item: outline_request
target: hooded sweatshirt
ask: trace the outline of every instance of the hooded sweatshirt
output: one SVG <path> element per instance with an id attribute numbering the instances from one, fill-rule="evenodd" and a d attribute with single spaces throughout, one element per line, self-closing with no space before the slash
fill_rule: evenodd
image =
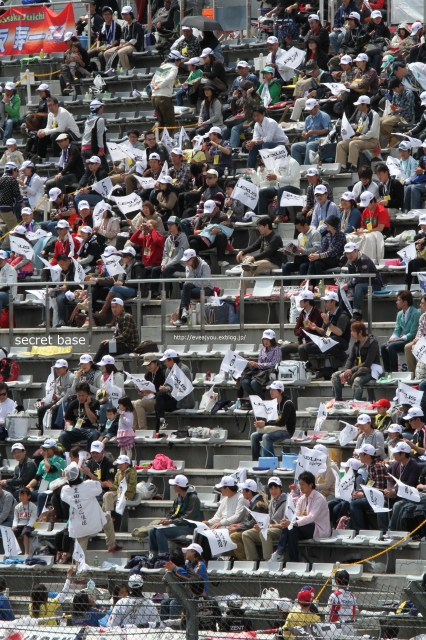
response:
<path id="1" fill-rule="evenodd" d="M 181 524 L 188 524 L 184 518 L 196 521 L 200 520 L 201 516 L 201 504 L 194 486 L 190 485 L 187 490 L 185 496 L 178 495 L 174 501 L 172 508 L 168 515 L 168 519 L 172 520 L 174 524 L 178 525 Z"/>
<path id="2" fill-rule="evenodd" d="M 165 266 L 177 265 L 181 263 L 182 256 L 184 251 L 189 248 L 189 245 L 187 237 L 183 232 L 179 232 L 177 236 L 168 235 L 166 239 L 163 252 L 163 256 L 161 264 Z"/>
<path id="3" fill-rule="evenodd" d="M 269 512 L 269 508 L 268 501 L 267 497 L 264 492 L 259 492 L 254 495 L 248 506 L 251 511 L 265 514 Z M 245 514 L 242 520 L 238 526 L 237 531 L 242 532 L 251 529 L 256 523 L 255 519 L 245 510 Z"/>
<path id="4" fill-rule="evenodd" d="M 284 517 L 286 508 L 287 498 L 286 493 L 282 493 L 276 500 L 273 497 L 269 502 L 269 507 L 268 511 L 270 516 L 271 523 L 278 524 Z"/>

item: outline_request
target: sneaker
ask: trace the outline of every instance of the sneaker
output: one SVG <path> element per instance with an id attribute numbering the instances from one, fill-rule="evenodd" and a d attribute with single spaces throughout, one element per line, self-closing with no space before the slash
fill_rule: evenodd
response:
<path id="1" fill-rule="evenodd" d="M 218 266 L 223 267 L 229 266 L 229 262 L 225 261 L 218 261 Z"/>
<path id="2" fill-rule="evenodd" d="M 312 378 L 312 380 L 321 380 L 325 377 L 324 376 L 320 371 L 316 371 Z"/>
<path id="3" fill-rule="evenodd" d="M 189 317 L 189 313 L 188 309 L 184 308 L 182 309 L 181 318 L 182 320 L 187 319 Z"/>
<path id="4" fill-rule="evenodd" d="M 244 263 L 246 264 L 242 264 L 241 267 L 243 271 L 251 271 L 255 269 L 254 265 L 251 263 Z"/>
<path id="5" fill-rule="evenodd" d="M 175 327 L 179 327 L 183 325 L 183 324 L 182 320 L 177 320 L 173 322 L 173 324 Z"/>
<path id="6" fill-rule="evenodd" d="M 108 549 L 108 553 L 112 553 L 117 552 L 124 550 L 124 548 L 123 546 L 119 546 L 116 542 L 113 546 Z"/>
<path id="7" fill-rule="evenodd" d="M 272 555 L 269 560 L 271 562 L 280 562 L 284 561 L 284 553 L 277 549 Z"/>

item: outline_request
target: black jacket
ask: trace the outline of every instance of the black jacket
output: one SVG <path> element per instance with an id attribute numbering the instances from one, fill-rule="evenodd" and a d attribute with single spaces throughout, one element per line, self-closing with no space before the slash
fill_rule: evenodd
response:
<path id="1" fill-rule="evenodd" d="M 415 127 L 410 131 L 408 131 L 408 135 L 412 137 L 423 137 L 426 132 L 426 109 L 422 114 L 419 121 Z M 425 56 L 426 54 L 426 46 L 425 48 Z M 426 63 L 426 58 L 425 61 Z"/>
<path id="2" fill-rule="evenodd" d="M 314 60 L 318 65 L 320 69 L 323 69 L 324 71 L 328 71 L 328 56 L 321 47 L 321 42 L 319 36 L 311 36 L 306 42 L 306 53 L 304 62 L 304 66 L 309 62 L 310 58 L 311 51 L 308 46 L 309 41 L 314 41 L 317 45 L 317 54 Z M 325 80 L 325 82 L 331 82 L 334 80 Z"/>
<path id="3" fill-rule="evenodd" d="M 35 478 L 37 469 L 35 462 L 30 459 L 26 456 L 21 464 L 16 466 L 14 470 L 14 474 L 12 478 L 7 481 L 8 486 L 19 488 L 20 487 L 25 487 L 31 480 Z"/>
<path id="4" fill-rule="evenodd" d="M 203 71 L 203 77 L 208 78 L 212 82 L 217 78 L 222 81 L 227 86 L 227 80 L 226 71 L 224 65 L 220 60 L 214 59 L 213 63 L 208 66 L 204 66 Z"/>
<path id="5" fill-rule="evenodd" d="M 333 83 L 334 80 L 331 74 L 325 71 L 319 75 L 318 78 L 311 78 L 311 83 L 307 93 L 309 93 L 312 91 L 316 91 L 315 99 L 319 100 L 328 96 L 332 92 L 322 83 Z M 322 70 L 324 68 L 319 65 Z"/>
<path id="6" fill-rule="evenodd" d="M 85 264 L 91 264 L 93 265 L 100 256 L 102 249 L 98 243 L 96 235 L 91 235 L 86 242 L 83 243 L 79 253 L 79 258 L 84 260 L 90 256 L 92 256 L 92 260 Z"/>
<path id="7" fill-rule="evenodd" d="M 374 335 L 369 335 L 361 348 L 358 340 L 354 342 L 343 370 L 350 369 L 354 375 L 360 367 L 367 368 L 371 368 L 372 364 L 380 365 L 380 355 L 378 342 Z M 361 358 L 361 364 L 358 366 L 358 358 Z"/>
<path id="8" fill-rule="evenodd" d="M 382 182 L 379 187 L 379 193 L 382 198 L 386 195 L 390 195 L 390 199 L 388 202 L 388 207 L 390 208 L 403 209 L 404 197 L 404 185 L 395 178 L 391 178 L 388 192 Z"/>
<path id="9" fill-rule="evenodd" d="M 108 176 L 108 174 L 101 166 L 96 173 L 92 173 L 88 168 L 84 173 L 79 182 L 79 188 L 90 188 L 94 184 L 102 180 Z"/>
<path id="10" fill-rule="evenodd" d="M 149 158 L 152 153 L 156 153 L 159 154 L 161 162 L 168 161 L 169 161 L 169 154 L 165 146 L 160 143 L 156 143 L 155 147 L 150 148 L 147 144 L 146 146 L 147 162 L 149 162 Z"/>
<path id="11" fill-rule="evenodd" d="M 86 465 L 89 470 L 96 476 L 98 471 L 100 472 L 100 477 L 98 478 L 100 482 L 105 482 L 109 480 L 114 481 L 115 477 L 116 470 L 113 464 L 113 458 L 110 453 L 105 453 L 100 464 L 99 464 L 92 458 L 88 461 Z"/>
<path id="12" fill-rule="evenodd" d="M 267 236 L 261 236 L 251 245 L 242 251 L 243 255 L 252 254 L 258 251 L 255 256 L 255 261 L 264 260 L 269 260 L 270 262 L 278 267 L 282 264 L 282 260 L 283 254 L 277 250 L 283 247 L 282 238 L 273 231 Z"/>
<path id="13" fill-rule="evenodd" d="M 138 52 L 142 50 L 143 46 L 144 34 L 143 29 L 141 24 L 135 20 L 129 25 L 127 23 L 122 32 L 122 39 L 126 42 L 131 42 Z M 136 43 L 132 42 L 132 40 L 136 40 Z"/>
<path id="14" fill-rule="evenodd" d="M 132 266 L 131 265 L 130 276 L 129 280 L 137 280 L 145 278 L 145 269 L 142 263 L 142 262 L 135 260 Z M 127 275 L 123 273 L 122 276 L 122 281 L 125 281 L 127 279 Z"/>
<path id="15" fill-rule="evenodd" d="M 365 33 L 363 32 L 361 27 L 357 27 L 347 31 L 340 45 L 339 51 L 345 54 L 358 53 L 362 50 L 364 42 Z"/>
<path id="16" fill-rule="evenodd" d="M 100 43 L 106 43 L 109 32 L 113 26 L 112 22 L 109 28 L 105 23 L 105 21 L 101 29 L 99 34 L 98 39 Z M 120 42 L 122 35 L 122 30 L 120 24 L 115 20 L 115 25 L 114 41 Z"/>
<path id="17" fill-rule="evenodd" d="M 329 41 L 329 35 L 328 30 L 323 27 L 321 27 L 318 33 L 314 34 L 310 28 L 304 40 L 305 44 L 313 37 L 317 37 L 320 42 L 321 50 L 326 54 L 328 54 L 330 44 Z"/>
<path id="18" fill-rule="evenodd" d="M 372 20 L 368 23 L 365 36 L 365 40 L 370 43 L 373 43 L 379 38 L 391 39 L 391 35 L 388 27 L 383 21 L 377 26 Z M 373 30 L 375 32 L 373 36 L 370 35 Z"/>
<path id="19" fill-rule="evenodd" d="M 296 410 L 291 398 L 287 396 L 283 396 L 282 399 L 277 408 L 278 414 L 278 419 L 275 421 L 265 423 L 271 425 L 282 427 L 286 427 L 286 429 L 292 437 L 295 431 L 296 423 Z"/>
<path id="20" fill-rule="evenodd" d="M 152 372 L 148 371 L 145 375 L 145 379 L 153 383 L 156 389 L 156 391 L 158 391 L 160 386 L 164 385 L 165 380 L 167 374 L 168 376 L 168 372 L 166 373 L 165 369 L 160 366 L 160 367 L 155 374 L 155 376 Z"/>
<path id="21" fill-rule="evenodd" d="M 380 290 L 383 286 L 383 282 L 375 264 L 367 255 L 360 253 L 357 260 L 353 262 L 348 261 L 347 266 L 349 274 L 373 273 L 377 275 L 372 282 L 372 286 L 374 290 Z M 368 283 L 368 278 L 350 278 L 350 288 L 354 288 L 356 284 L 363 283 Z"/>
<path id="22" fill-rule="evenodd" d="M 69 148 L 68 162 L 64 166 L 61 171 L 62 175 L 74 174 L 77 181 L 80 181 L 85 171 L 83 160 L 80 151 L 78 147 L 70 143 Z"/>

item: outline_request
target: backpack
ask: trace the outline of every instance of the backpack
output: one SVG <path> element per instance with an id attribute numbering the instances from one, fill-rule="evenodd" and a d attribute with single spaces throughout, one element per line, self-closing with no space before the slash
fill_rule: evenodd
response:
<path id="1" fill-rule="evenodd" d="M 6 382 L 17 381 L 19 374 L 19 367 L 18 363 L 6 357 L 0 360 L 0 382 Z"/>
<path id="2" fill-rule="evenodd" d="M 160 470 L 175 469 L 177 468 L 173 465 L 173 461 L 168 457 L 163 454 L 157 454 L 154 459 L 152 463 L 152 468 L 155 470 Z"/>
<path id="3" fill-rule="evenodd" d="M 97 155 L 99 151 L 99 148 L 97 140 L 97 130 L 98 122 L 101 116 L 96 119 L 96 120 L 95 124 L 92 130 L 91 143 L 91 152 L 93 155 Z M 107 150 L 106 141 L 106 129 L 104 129 L 103 138 L 103 148 Z"/>
<path id="4" fill-rule="evenodd" d="M 278 38 L 280 42 L 286 41 L 288 42 L 299 39 L 300 31 L 299 26 L 293 18 L 291 14 L 285 11 L 282 21 L 278 28 Z"/>

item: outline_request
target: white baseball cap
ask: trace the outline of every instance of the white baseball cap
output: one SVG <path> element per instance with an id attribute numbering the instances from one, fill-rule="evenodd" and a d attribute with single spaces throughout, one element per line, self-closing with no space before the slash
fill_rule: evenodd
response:
<path id="1" fill-rule="evenodd" d="M 252 491 L 253 493 L 257 493 L 257 484 L 254 480 L 248 479 L 246 481 L 242 483 L 238 483 L 238 486 L 240 489 L 244 489 Z"/>
<path id="2" fill-rule="evenodd" d="M 317 444 L 312 448 L 315 450 L 322 451 L 320 452 L 324 453 L 328 455 L 328 453 L 327 448 L 322 444 Z"/>
<path id="3" fill-rule="evenodd" d="M 348 18 L 351 19 L 351 18 L 356 19 L 359 21 L 360 21 L 360 14 L 357 12 L 354 11 L 349 14 Z"/>
<path id="4" fill-rule="evenodd" d="M 319 104 L 316 99 L 311 98 L 307 100 L 306 99 L 305 107 L 304 111 L 310 111 L 314 109 Z"/>
<path id="5" fill-rule="evenodd" d="M 126 6 L 122 8 L 121 11 L 122 15 L 123 13 L 126 14 L 133 13 L 133 10 L 131 6 Z"/>
<path id="6" fill-rule="evenodd" d="M 185 56 L 183 56 L 180 52 L 176 50 L 173 50 L 169 52 L 168 57 L 169 59 L 178 60 L 183 60 Z"/>
<path id="7" fill-rule="evenodd" d="M 189 486 L 189 482 L 187 477 L 184 475 L 177 475 L 174 479 L 170 479 L 169 481 L 169 485 L 176 486 L 183 488 L 185 488 Z"/>
<path id="8" fill-rule="evenodd" d="M 57 228 L 65 229 L 66 228 L 70 228 L 70 226 L 67 220 L 62 219 L 60 220 L 59 220 L 57 224 Z"/>
<path id="9" fill-rule="evenodd" d="M 300 300 L 312 300 L 314 299 L 314 295 L 312 291 L 308 290 L 304 290 L 298 296 Z"/>
<path id="10" fill-rule="evenodd" d="M 214 169 L 208 169 L 206 172 L 206 176 L 208 175 L 212 175 L 216 177 L 220 176 L 219 175 L 218 172 Z M 200 136 L 201 138 L 203 137 L 201 136 Z"/>
<path id="11" fill-rule="evenodd" d="M 58 446 L 57 445 L 57 441 L 53 439 L 46 439 L 44 443 L 41 446 L 41 448 L 45 448 L 46 449 L 54 447 Z"/>
<path id="12" fill-rule="evenodd" d="M 248 62 L 244 60 L 241 60 L 237 62 L 236 68 L 240 67 L 249 68 L 250 66 Z"/>
<path id="13" fill-rule="evenodd" d="M 270 385 L 265 388 L 270 389 L 278 390 L 282 392 L 284 392 L 284 384 L 280 381 L 273 381 Z"/>
<path id="14" fill-rule="evenodd" d="M 355 243 L 351 242 L 350 242 L 346 244 L 345 243 L 344 250 L 345 253 L 354 251 L 358 249 L 358 247 Z"/>
<path id="15" fill-rule="evenodd" d="M 212 49 L 210 48 L 207 48 L 203 49 L 201 54 L 200 57 L 203 58 L 204 58 L 213 54 L 214 53 Z"/>
<path id="16" fill-rule="evenodd" d="M 41 83 L 37 89 L 37 91 L 46 91 L 50 89 L 50 86 L 48 84 L 44 83 Z"/>
<path id="17" fill-rule="evenodd" d="M 340 60 L 340 64 L 351 64 L 353 61 L 350 55 L 344 55 Z"/>
<path id="18" fill-rule="evenodd" d="M 315 14 L 311 14 L 310 16 L 309 14 L 308 20 L 315 20 L 320 21 L 320 19 L 319 15 Z"/>
<path id="19" fill-rule="evenodd" d="M 192 258 L 196 257 L 196 253 L 195 250 L 191 249 L 188 249 L 184 251 L 181 261 L 186 262 L 187 262 Z"/>
<path id="20" fill-rule="evenodd" d="M 164 184 L 172 184 L 173 182 L 172 178 L 168 175 L 165 175 L 158 178 L 158 182 Z"/>
<path id="21" fill-rule="evenodd" d="M 200 66 L 200 60 L 198 57 L 194 57 L 192 58 L 191 58 L 187 61 L 182 64 L 188 65 Z M 183 28 L 185 28 L 184 26 Z"/>
<path id="22" fill-rule="evenodd" d="M 364 191 L 361 195 L 360 197 L 360 201 L 363 206 L 367 206 L 375 196 L 374 195 L 374 194 L 368 191 Z"/>
<path id="23" fill-rule="evenodd" d="M 154 159 L 160 161 L 161 159 L 159 154 L 155 152 L 149 155 L 149 160 Z"/>
<path id="24" fill-rule="evenodd" d="M 160 361 L 164 361 L 167 359 L 174 359 L 179 357 L 176 351 L 172 349 L 167 349 L 163 354 L 162 358 L 160 358 Z"/>
<path id="25" fill-rule="evenodd" d="M 316 194 L 324 195 L 324 194 L 328 193 L 326 186 L 324 184 L 320 184 L 316 186 L 314 192 Z"/>
<path id="26" fill-rule="evenodd" d="M 358 469 L 362 466 L 362 462 L 361 464 L 360 460 L 353 458 L 349 458 L 344 464 L 345 468 L 346 467 L 352 468 L 354 471 L 360 470 Z"/>
<path id="27" fill-rule="evenodd" d="M 120 297 L 116 297 L 111 300 L 111 304 L 117 304 L 121 306 L 124 306 L 124 302 L 123 299 L 119 298 Z"/>
<path id="28" fill-rule="evenodd" d="M 88 164 L 92 163 L 101 164 L 101 161 L 99 157 L 94 155 L 90 157 L 88 161 Z"/>
<path id="29" fill-rule="evenodd" d="M 221 136 L 222 131 L 220 127 L 214 126 L 209 129 L 208 134 L 209 136 L 211 133 L 220 134 Z"/>
<path id="30" fill-rule="evenodd" d="M 372 456 L 376 456 L 376 449 L 370 444 L 363 444 L 359 449 L 355 449 L 355 453 L 359 455 L 360 454 L 364 454 Z"/>
<path id="31" fill-rule="evenodd" d="M 411 453 L 411 447 L 408 443 L 402 442 L 398 442 L 393 451 L 395 453 Z"/>
<path id="32" fill-rule="evenodd" d="M 306 176 L 311 176 L 319 175 L 319 172 L 317 168 L 313 167 L 306 171 Z"/>
<path id="33" fill-rule="evenodd" d="M 423 214 L 419 216 L 419 222 L 418 226 L 425 225 L 426 225 L 426 214 Z"/>
<path id="34" fill-rule="evenodd" d="M 27 230 L 26 229 L 23 225 L 17 225 L 11 232 L 11 234 L 15 234 L 16 233 L 21 234 L 25 234 Z"/>
<path id="35" fill-rule="evenodd" d="M 357 418 L 357 424 L 363 424 L 363 425 L 367 424 L 371 422 L 371 417 L 367 414 L 360 414 Z"/>
<path id="36" fill-rule="evenodd" d="M 417 21 L 413 23 L 411 29 L 411 36 L 415 35 L 417 34 L 419 30 L 423 29 L 423 24 L 420 22 Z"/>
<path id="37" fill-rule="evenodd" d="M 356 200 L 356 197 L 354 193 L 349 191 L 346 192 L 345 192 L 341 195 L 341 199 L 343 199 L 347 201 Z"/>
<path id="38" fill-rule="evenodd" d="M 183 25 L 181 28 L 181 30 L 192 30 L 192 27 L 191 27 L 187 25 Z"/>
<path id="39" fill-rule="evenodd" d="M 380 10 L 374 10 L 373 12 L 372 10 L 371 16 L 370 14 L 371 19 L 378 18 L 382 18 L 382 14 Z"/>
<path id="40" fill-rule="evenodd" d="M 78 209 L 79 211 L 82 209 L 90 209 L 90 206 L 87 200 L 81 200 L 78 204 Z"/>
<path id="41" fill-rule="evenodd" d="M 67 367 L 68 369 L 68 362 L 64 359 L 58 359 L 53 366 L 54 368 L 58 368 Z"/>
<path id="42" fill-rule="evenodd" d="M 221 480 L 219 484 L 215 485 L 216 490 L 217 489 L 225 487 L 233 487 L 237 486 L 237 483 L 234 477 L 230 476 L 224 476 Z"/>
<path id="43" fill-rule="evenodd" d="M 133 247 L 129 246 L 130 247 L 126 247 L 120 251 L 121 256 L 122 255 L 127 255 L 125 254 L 132 255 L 134 258 L 136 255 L 136 251 Z"/>
<path id="44" fill-rule="evenodd" d="M 284 613 L 287 613 L 292 611 L 294 607 L 294 601 L 288 598 L 281 598 L 280 600 L 276 600 L 275 602 L 277 609 Z"/>
<path id="45" fill-rule="evenodd" d="M 23 443 L 15 443 L 12 447 L 11 449 L 12 451 L 17 450 L 25 450 L 25 447 L 21 444 Z"/>
<path id="46" fill-rule="evenodd" d="M 386 432 L 398 433 L 402 433 L 403 428 L 402 425 L 397 424 L 395 423 L 391 423 L 385 431 Z"/>
<path id="47" fill-rule="evenodd" d="M 105 257 L 109 257 L 109 256 L 117 254 L 118 252 L 116 248 L 112 246 L 107 246 L 104 251 L 101 255 Z"/>
<path id="48" fill-rule="evenodd" d="M 135 588 L 142 588 L 144 583 L 143 576 L 139 574 L 133 574 L 129 577 L 128 584 L 128 585 L 130 589 Z M 123 14 L 123 9 L 122 12 Z"/>
<path id="49" fill-rule="evenodd" d="M 411 150 L 412 146 L 410 142 L 408 141 L 402 140 L 404 141 L 401 141 L 398 147 L 398 149 L 403 150 L 407 150 L 407 151 Z"/>
<path id="50" fill-rule="evenodd" d="M 15 83 L 13 82 L 7 82 L 5 85 L 5 90 L 14 90 L 16 87 Z"/>
<path id="51" fill-rule="evenodd" d="M 355 59 L 354 58 L 355 63 L 357 61 L 363 61 L 367 62 L 368 60 L 368 58 L 367 54 L 363 53 L 359 53 Z M 368 97 L 366 96 L 359 96 L 362 97 Z M 369 101 L 368 104 L 370 103 Z"/>
<path id="52" fill-rule="evenodd" d="M 104 106 L 104 103 L 96 99 L 91 101 L 89 107 L 91 111 L 97 110 L 98 109 L 103 106 Z"/>
<path id="53" fill-rule="evenodd" d="M 271 340 L 276 338 L 276 336 L 275 331 L 266 329 L 268 330 L 265 330 L 262 335 L 262 339 L 265 338 Z"/>
<path id="54" fill-rule="evenodd" d="M 99 366 L 114 365 L 115 365 L 115 360 L 113 356 L 109 355 L 104 355 L 101 360 L 101 361 L 97 363 Z"/>
<path id="55" fill-rule="evenodd" d="M 65 477 L 70 481 L 76 480 L 79 476 L 80 471 L 76 462 L 71 462 L 65 469 Z"/>
<path id="56" fill-rule="evenodd" d="M 193 550 L 197 552 L 200 555 L 204 554 L 203 553 L 203 551 L 202 546 L 196 543 L 191 543 L 188 547 L 182 548 L 182 551 L 185 552 L 189 550 Z"/>
<path id="57" fill-rule="evenodd" d="M 85 364 L 93 362 L 93 358 L 92 357 L 90 354 L 84 354 L 80 357 L 79 362 Z"/>
<path id="58" fill-rule="evenodd" d="M 370 97 L 366 95 L 360 95 L 357 101 L 352 104 L 359 106 L 357 105 L 365 104 L 369 105 L 370 103 Z M 362 55 L 364 55 L 363 53 Z"/>
<path id="59" fill-rule="evenodd" d="M 14 162 L 10 161 L 4 165 L 5 169 L 14 169 L 18 170 L 18 166 Z"/>
<path id="60" fill-rule="evenodd" d="M 325 300 L 328 301 L 333 300 L 337 302 L 339 301 L 339 299 L 338 294 L 334 291 L 329 291 L 325 296 L 321 297 L 321 300 Z"/>
<path id="61" fill-rule="evenodd" d="M 26 169 L 24 168 L 34 167 L 34 163 L 29 160 L 25 161 L 21 164 L 20 170 Z"/>
<path id="62" fill-rule="evenodd" d="M 113 463 L 114 465 L 123 464 L 131 464 L 130 458 L 126 455 L 119 455 L 115 461 Z"/>
<path id="63" fill-rule="evenodd" d="M 91 444 L 90 452 L 102 453 L 104 450 L 104 444 L 100 441 L 96 441 Z"/>
<path id="64" fill-rule="evenodd" d="M 273 36 L 271 36 L 267 38 L 267 44 L 277 44 L 278 42 L 278 41 L 277 37 Z"/>
<path id="65" fill-rule="evenodd" d="M 29 207 L 23 207 L 21 211 L 21 215 L 32 215 L 33 213 L 31 208 Z"/>
<path id="66" fill-rule="evenodd" d="M 81 234 L 82 233 L 91 234 L 93 233 L 93 229 L 89 226 L 85 225 L 83 226 L 81 226 L 79 230 Z"/>
<path id="67" fill-rule="evenodd" d="M 0 259 L 5 260 L 7 260 L 9 257 L 6 251 L 2 250 L 0 250 Z"/>
<path id="68" fill-rule="evenodd" d="M 70 31 L 67 31 L 64 36 L 64 40 L 65 42 L 73 37 L 74 37 L 74 33 Z"/>
<path id="69" fill-rule="evenodd" d="M 215 200 L 208 200 L 204 203 L 203 212 L 205 213 L 209 213 L 207 214 L 213 213 L 213 212 L 217 205 L 216 204 L 214 201 Z"/>
<path id="70" fill-rule="evenodd" d="M 420 417 L 424 417 L 424 414 L 422 409 L 418 406 L 412 406 L 408 411 L 405 417 L 406 420 L 409 420 Z"/>
<path id="71" fill-rule="evenodd" d="M 57 188 L 53 188 L 49 190 L 49 200 L 51 201 L 55 201 L 61 194 L 62 193 L 61 189 Z"/>
<path id="72" fill-rule="evenodd" d="M 183 151 L 180 147 L 176 147 L 172 149 L 171 153 L 176 154 L 174 155 L 179 155 L 183 156 Z"/>
<path id="73" fill-rule="evenodd" d="M 282 487 L 282 481 L 277 477 L 272 477 L 268 479 L 268 486 L 273 483 L 281 487 Z"/>

